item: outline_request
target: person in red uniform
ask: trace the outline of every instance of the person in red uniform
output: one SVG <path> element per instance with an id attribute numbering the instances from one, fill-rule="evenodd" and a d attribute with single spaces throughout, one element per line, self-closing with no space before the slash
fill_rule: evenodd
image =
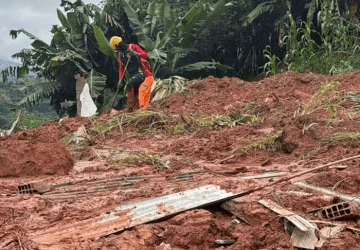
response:
<path id="1" fill-rule="evenodd" d="M 149 58 L 147 52 L 142 49 L 139 45 L 135 44 L 126 44 L 123 42 L 121 37 L 116 37 L 116 36 L 111 38 L 110 42 L 110 46 L 119 47 L 125 47 L 134 54 L 138 56 L 139 56 L 141 63 L 144 75 L 145 75 L 145 79 L 141 84 L 139 88 L 139 92 L 138 96 L 139 104 L 140 109 L 145 110 L 148 106 L 150 101 L 151 93 L 151 87 L 154 81 L 154 79 L 149 62 L 148 61 Z M 119 72 L 123 72 L 123 66 L 121 63 Z"/>
<path id="2" fill-rule="evenodd" d="M 127 72 L 130 78 L 125 87 L 127 94 L 127 106 L 124 112 L 131 112 L 139 108 L 139 104 L 138 97 L 139 87 L 145 78 L 145 74 L 142 66 L 140 58 L 137 53 L 133 51 L 128 49 L 128 46 L 124 43 L 120 37 L 112 37 L 110 41 L 110 47 L 118 52 L 119 68 L 119 80 L 123 77 L 126 65 L 127 67 Z"/>

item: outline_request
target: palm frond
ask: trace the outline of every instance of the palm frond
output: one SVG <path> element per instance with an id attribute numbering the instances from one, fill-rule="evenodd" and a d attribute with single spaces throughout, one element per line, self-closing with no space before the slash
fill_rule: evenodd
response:
<path id="1" fill-rule="evenodd" d="M 56 82 L 38 82 L 23 87 L 18 90 L 24 91 L 26 92 L 29 88 L 34 87 L 38 89 L 35 93 L 33 93 L 23 98 L 23 99 L 16 104 L 21 107 L 28 105 L 27 104 L 31 106 L 46 98 L 49 98 L 51 95 L 56 93 L 56 91 L 60 89 L 60 83 Z"/>

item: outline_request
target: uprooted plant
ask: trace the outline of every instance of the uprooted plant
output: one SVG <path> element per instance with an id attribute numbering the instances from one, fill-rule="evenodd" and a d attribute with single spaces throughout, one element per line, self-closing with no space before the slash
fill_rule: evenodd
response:
<path id="1" fill-rule="evenodd" d="M 247 146 L 238 148 L 232 151 L 232 154 L 239 152 L 242 153 L 249 153 L 258 150 L 262 150 L 275 151 L 281 149 L 281 147 L 282 143 L 280 139 L 282 135 L 282 131 L 278 131 L 267 134 L 266 136 L 265 136 L 253 141 L 248 145 Z"/>
<path id="2" fill-rule="evenodd" d="M 93 127 L 89 132 L 99 134 L 104 137 L 111 131 L 116 129 L 120 130 L 122 134 L 125 134 L 125 128 L 133 128 L 126 134 L 132 136 L 147 136 L 159 134 L 170 135 L 176 135 L 194 132 L 204 128 L 217 129 L 236 126 L 246 123 L 256 126 L 264 121 L 259 115 L 249 115 L 243 114 L 239 111 L 236 112 L 229 116 L 223 115 L 213 115 L 209 117 L 203 115 L 193 114 L 187 117 L 183 115 L 180 116 L 176 115 L 169 115 L 163 112 L 147 111 L 138 111 L 133 113 L 125 113 L 111 117 L 111 119 L 102 121 L 96 120 L 93 123 Z"/>
<path id="3" fill-rule="evenodd" d="M 341 132 L 337 132 L 329 135 L 325 137 L 320 139 L 320 144 L 322 145 L 331 144 L 335 144 L 343 142 L 350 141 L 359 140 L 360 138 L 360 132 L 343 131 Z"/>
<path id="4" fill-rule="evenodd" d="M 329 98 L 326 104 L 325 99 L 334 94 L 335 90 L 340 84 L 338 81 L 327 81 L 323 83 L 322 83 L 320 88 L 312 97 L 308 104 L 304 105 L 303 108 L 302 115 L 308 115 L 319 109 L 324 108 L 332 108 L 332 110 L 337 107 L 332 104 L 330 99 Z"/>
<path id="5" fill-rule="evenodd" d="M 112 160 L 112 165 L 130 166 L 133 164 L 138 164 L 153 165 L 159 169 L 166 169 L 170 168 L 170 161 L 163 161 L 159 155 L 155 154 L 147 153 L 143 151 L 131 156 L 127 156 L 121 159 L 116 160 Z"/>

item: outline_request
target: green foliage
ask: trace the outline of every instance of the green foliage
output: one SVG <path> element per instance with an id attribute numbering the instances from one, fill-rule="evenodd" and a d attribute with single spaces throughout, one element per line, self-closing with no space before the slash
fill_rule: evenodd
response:
<path id="1" fill-rule="evenodd" d="M 19 107 L 17 104 L 27 95 L 31 95 L 39 90 L 35 88 L 36 84 L 39 80 L 32 76 L 26 76 L 15 82 L 11 81 L 7 83 L 0 82 L 0 128 L 7 129 L 11 127 L 12 123 L 16 118 L 19 111 Z M 36 106 L 32 105 L 27 105 L 21 108 L 22 110 L 26 110 L 25 115 L 26 117 L 27 113 L 34 115 L 37 118 L 41 120 L 46 120 L 46 118 L 53 119 L 57 118 L 55 111 L 51 110 L 49 103 L 40 99 Z M 21 91 L 18 89 L 26 89 L 26 94 L 24 94 L 25 90 Z"/>
<path id="2" fill-rule="evenodd" d="M 272 55 L 271 52 L 271 47 L 268 45 L 267 45 L 263 52 L 266 59 L 268 59 L 268 62 L 263 66 L 263 70 L 267 77 L 269 75 L 275 75 L 277 72 L 278 74 L 279 66 L 282 63 L 280 59 L 276 55 Z"/>
<path id="3" fill-rule="evenodd" d="M 353 108 L 357 114 L 358 113 L 360 112 L 360 96 L 355 94 L 351 94 L 353 95 L 350 95 L 350 100 L 354 102 L 355 102 L 355 106 Z"/>
<path id="4" fill-rule="evenodd" d="M 247 146 L 235 150 L 231 153 L 239 152 L 244 153 L 248 153 L 252 152 L 256 150 L 271 150 L 275 151 L 281 148 L 281 143 L 279 140 L 282 134 L 282 131 L 277 131 L 269 134 L 263 137 L 252 142 Z"/>
<path id="5" fill-rule="evenodd" d="M 359 36 L 360 26 L 356 22 L 349 20 L 345 17 L 340 15 L 335 15 L 333 10 L 327 5 L 326 1 L 313 1 L 309 6 L 308 21 L 296 22 L 289 9 L 286 15 L 286 21 L 283 22 L 287 34 L 284 38 L 284 44 L 287 50 L 286 54 L 282 60 L 272 55 L 270 49 L 264 50 L 264 56 L 269 60 L 264 66 L 264 71 L 268 74 L 274 74 L 280 71 L 287 70 L 292 70 L 302 72 L 309 70 L 316 73 L 325 74 L 338 74 L 355 70 L 360 68 L 360 60 L 358 56 L 359 46 Z M 320 30 L 315 30 L 311 17 L 317 4 L 320 4 L 320 10 L 317 14 L 317 19 Z M 317 44 L 311 37 L 318 36 L 321 40 L 321 44 Z M 280 69 L 281 64 L 287 66 Z"/>
<path id="6" fill-rule="evenodd" d="M 331 95 L 340 84 L 339 82 L 335 81 L 327 81 L 323 83 L 322 83 L 320 88 L 312 97 L 308 104 L 304 105 L 302 115 L 307 115 L 314 112 L 314 111 L 324 107 L 324 98 L 327 96 Z M 337 107 L 337 106 L 330 103 L 325 103 L 327 109 L 333 109 Z"/>
<path id="7" fill-rule="evenodd" d="M 50 117 L 40 117 L 37 115 L 29 112 L 25 110 L 25 111 L 22 112 L 20 121 L 18 127 L 22 128 L 23 129 L 28 129 L 35 128 L 39 126 L 54 120 L 54 118 Z M 9 124 L 10 125 L 11 124 L 12 125 L 14 121 L 15 121 L 17 117 L 16 112 Z"/>
<path id="8" fill-rule="evenodd" d="M 204 70 L 215 67 L 221 70 L 226 70 L 230 67 L 222 66 L 216 62 L 191 64 L 178 67 L 180 60 L 185 57 L 191 52 L 194 52 L 195 41 L 199 38 L 207 27 L 223 13 L 224 13 L 233 5 L 223 0 L 218 1 L 215 5 L 211 6 L 201 0 L 189 10 L 187 14 L 180 19 L 175 18 L 169 4 L 166 0 L 160 0 L 150 3 L 145 21 L 142 23 L 137 14 L 131 7 L 127 1 L 123 0 L 123 7 L 129 19 L 130 26 L 137 38 L 139 44 L 143 46 L 149 52 L 152 68 L 157 72 L 161 67 L 165 75 L 181 74 L 186 71 Z"/>
<path id="9" fill-rule="evenodd" d="M 124 134 L 125 129 L 131 128 L 131 131 L 126 133 L 131 136 L 146 136 L 159 134 L 168 135 L 174 135 L 185 134 L 201 130 L 206 128 L 215 130 L 229 127 L 238 126 L 247 123 L 255 126 L 263 122 L 262 118 L 256 115 L 249 115 L 241 114 L 239 111 L 229 116 L 223 115 L 213 115 L 209 117 L 202 115 L 193 114 L 188 117 L 169 116 L 163 113 L 151 111 L 138 111 L 131 113 L 126 113 L 115 116 L 109 121 L 102 121 L 94 120 L 93 125 L 90 131 L 93 134 L 99 134 L 104 137 L 111 131 L 116 130 Z"/>
<path id="10" fill-rule="evenodd" d="M 17 103 L 18 106 L 23 107 L 27 105 L 33 105 L 37 104 L 41 100 L 45 100 L 43 99 L 48 98 L 53 94 L 60 88 L 60 84 L 57 82 L 36 82 L 19 88 L 19 90 L 24 92 L 26 94 L 28 93 L 29 89 L 33 88 L 37 89 L 37 91 L 26 96 L 21 100 Z"/>
<path id="11" fill-rule="evenodd" d="M 320 144 L 323 145 L 330 144 L 334 144 L 348 141 L 359 140 L 360 138 L 360 132 L 342 131 L 344 132 L 338 132 L 331 134 L 326 137 L 325 137 L 320 140 Z"/>
<path id="12" fill-rule="evenodd" d="M 116 61 L 117 59 L 114 53 L 110 47 L 109 45 L 109 41 L 106 38 L 102 30 L 94 23 L 92 25 L 94 32 L 95 37 L 98 44 L 101 49 L 101 50 L 105 55 L 110 57 L 114 60 Z"/>
<path id="13" fill-rule="evenodd" d="M 113 160 L 113 164 L 115 165 L 130 166 L 133 164 L 148 165 L 154 165 L 156 168 L 161 169 L 166 169 L 170 168 L 170 161 L 163 161 L 159 155 L 155 154 L 147 153 L 143 151 L 133 156 L 129 156 L 122 158 L 124 159 L 117 160 Z"/>

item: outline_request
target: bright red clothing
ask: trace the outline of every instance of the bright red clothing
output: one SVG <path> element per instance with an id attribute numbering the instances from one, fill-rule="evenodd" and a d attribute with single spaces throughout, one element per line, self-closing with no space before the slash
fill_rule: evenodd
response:
<path id="1" fill-rule="evenodd" d="M 144 69 L 145 77 L 152 76 L 151 69 L 149 62 L 147 61 L 149 57 L 148 56 L 147 52 L 141 49 L 141 47 L 136 44 L 129 44 L 128 47 L 129 51 L 130 49 L 138 53 L 141 61 L 141 63 Z M 119 54 L 118 59 L 120 63 L 119 64 L 119 77 L 120 79 L 123 75 L 124 71 L 124 66 L 123 66 L 121 57 L 119 52 Z"/>
<path id="2" fill-rule="evenodd" d="M 136 44 L 129 44 L 128 47 L 128 49 L 130 49 L 138 53 L 141 60 L 141 63 L 144 69 L 145 73 L 145 77 L 152 76 L 151 69 L 150 65 L 148 61 L 149 58 L 147 52 L 141 49 L 141 47 Z"/>

